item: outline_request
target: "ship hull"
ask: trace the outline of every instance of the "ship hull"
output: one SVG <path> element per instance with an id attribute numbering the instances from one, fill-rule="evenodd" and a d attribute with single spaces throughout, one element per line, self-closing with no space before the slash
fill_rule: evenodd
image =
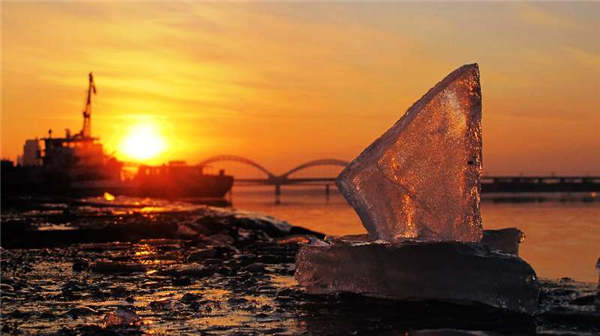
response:
<path id="1" fill-rule="evenodd" d="M 233 177 L 226 175 L 203 175 L 191 181 L 176 183 L 165 183 L 157 179 L 156 181 L 145 181 L 142 183 L 135 183 L 131 189 L 131 193 L 136 196 L 167 198 L 223 198 L 231 189 L 233 185 Z"/>
<path id="2" fill-rule="evenodd" d="M 180 198 L 223 198 L 231 189 L 233 185 L 233 177 L 228 175 L 203 175 L 187 181 L 169 181 L 148 179 L 143 181 L 95 180 L 74 181 L 63 175 L 52 174 L 40 167 L 17 167 L 2 169 L 2 198 L 17 196 L 29 196 L 33 195 L 70 197 L 99 196 L 106 192 L 116 195 L 165 198 L 175 199 Z"/>

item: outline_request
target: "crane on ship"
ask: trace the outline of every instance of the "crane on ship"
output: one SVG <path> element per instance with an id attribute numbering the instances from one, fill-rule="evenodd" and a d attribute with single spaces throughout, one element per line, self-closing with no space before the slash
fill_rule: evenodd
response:
<path id="1" fill-rule="evenodd" d="M 92 94 L 96 95 L 96 89 L 93 78 L 93 74 L 91 71 L 89 74 L 89 81 L 85 108 L 83 112 L 83 127 L 79 135 L 84 138 L 91 138 L 91 98 Z"/>

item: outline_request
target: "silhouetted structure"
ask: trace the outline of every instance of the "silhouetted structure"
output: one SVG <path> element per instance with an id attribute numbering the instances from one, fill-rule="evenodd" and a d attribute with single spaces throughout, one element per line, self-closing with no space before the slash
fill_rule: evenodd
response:
<path id="1" fill-rule="evenodd" d="M 168 165 L 156 166 L 151 166 L 143 165 L 138 168 L 138 172 L 132 182 L 137 193 L 147 196 L 160 197 L 216 197 L 221 198 L 231 189 L 234 180 L 232 176 L 225 175 L 222 169 L 218 175 L 210 175 L 204 174 L 202 166 L 192 166 L 188 165 L 183 161 L 171 161 Z"/>
<path id="2" fill-rule="evenodd" d="M 596 193 L 600 192 L 600 176 L 484 176 L 481 180 L 482 193 L 542 193 L 565 192 L 585 192 Z M 200 165 L 207 165 L 215 162 L 226 161 L 237 162 L 251 166 L 264 173 L 267 178 L 235 178 L 234 183 L 238 185 L 274 185 L 276 198 L 281 194 L 281 185 L 325 185 L 328 194 L 329 185 L 335 182 L 336 177 L 325 177 L 321 176 L 309 177 L 290 177 L 296 172 L 316 166 L 336 166 L 345 167 L 349 162 L 337 159 L 321 159 L 308 161 L 280 175 L 276 175 L 262 165 L 248 158 L 234 155 L 217 155 L 201 161 Z"/>
<path id="3" fill-rule="evenodd" d="M 81 131 L 73 135 L 67 128 L 64 137 L 52 137 L 52 130 L 48 130 L 48 136 L 44 138 L 26 140 L 19 165 L 15 166 L 10 161 L 2 162 L 2 195 L 30 195 L 34 194 L 76 196 L 81 195 L 100 195 L 106 192 L 117 194 L 163 197 L 223 197 L 230 189 L 233 183 L 233 177 L 225 175 L 223 171 L 218 175 L 203 174 L 202 167 L 186 165 L 183 161 L 155 167 L 145 166 L 140 167 L 134 180 L 125 180 L 122 175 L 123 164 L 114 157 L 104 153 L 103 147 L 98 138 L 92 136 L 91 126 L 92 104 L 92 95 L 97 94 L 92 73 L 90 73 Z"/>

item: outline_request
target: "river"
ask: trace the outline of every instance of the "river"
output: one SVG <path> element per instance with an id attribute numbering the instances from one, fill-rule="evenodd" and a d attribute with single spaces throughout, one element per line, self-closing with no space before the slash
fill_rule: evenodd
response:
<path id="1" fill-rule="evenodd" d="M 497 229 L 511 227 L 516 227 L 523 231 L 526 237 L 520 248 L 520 256 L 533 266 L 539 277 L 554 279 L 566 277 L 585 282 L 598 282 L 598 271 L 594 268 L 600 255 L 600 202 L 561 202 L 557 201 L 518 203 L 497 203 L 485 200 L 481 205 L 484 229 Z M 234 208 L 258 212 L 287 221 L 291 224 L 301 226 L 331 235 L 357 234 L 366 232 L 356 214 L 335 188 L 331 189 L 330 198 L 326 199 L 323 187 L 293 187 L 283 188 L 280 205 L 274 203 L 273 187 L 239 187 L 234 188 L 232 198 Z"/>

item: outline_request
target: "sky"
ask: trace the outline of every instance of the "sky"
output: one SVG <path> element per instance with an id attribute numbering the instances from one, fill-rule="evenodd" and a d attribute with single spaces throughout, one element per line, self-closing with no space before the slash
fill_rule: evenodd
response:
<path id="1" fill-rule="evenodd" d="M 303 162 L 320 158 L 352 159 L 394 123 L 419 98 L 452 70 L 464 64 L 477 62 L 480 66 L 483 102 L 484 173 L 495 174 L 600 174 L 600 19 L 600 3 L 496 3 L 287 2 L 206 3 L 196 1 L 178 2 L 156 1 L 150 2 L 13 2 L 1 2 L 2 67 L 1 72 L 1 157 L 15 160 L 27 138 L 42 137 L 52 128 L 55 135 L 62 135 L 66 127 L 79 132 L 89 72 L 93 70 L 98 93 L 93 102 L 92 132 L 102 140 L 107 151 L 126 161 L 123 142 L 133 128 L 150 124 L 165 140 L 165 151 L 150 164 L 181 158 L 193 163 L 217 154 L 233 154 L 251 158 L 275 172 L 283 172 Z"/>

